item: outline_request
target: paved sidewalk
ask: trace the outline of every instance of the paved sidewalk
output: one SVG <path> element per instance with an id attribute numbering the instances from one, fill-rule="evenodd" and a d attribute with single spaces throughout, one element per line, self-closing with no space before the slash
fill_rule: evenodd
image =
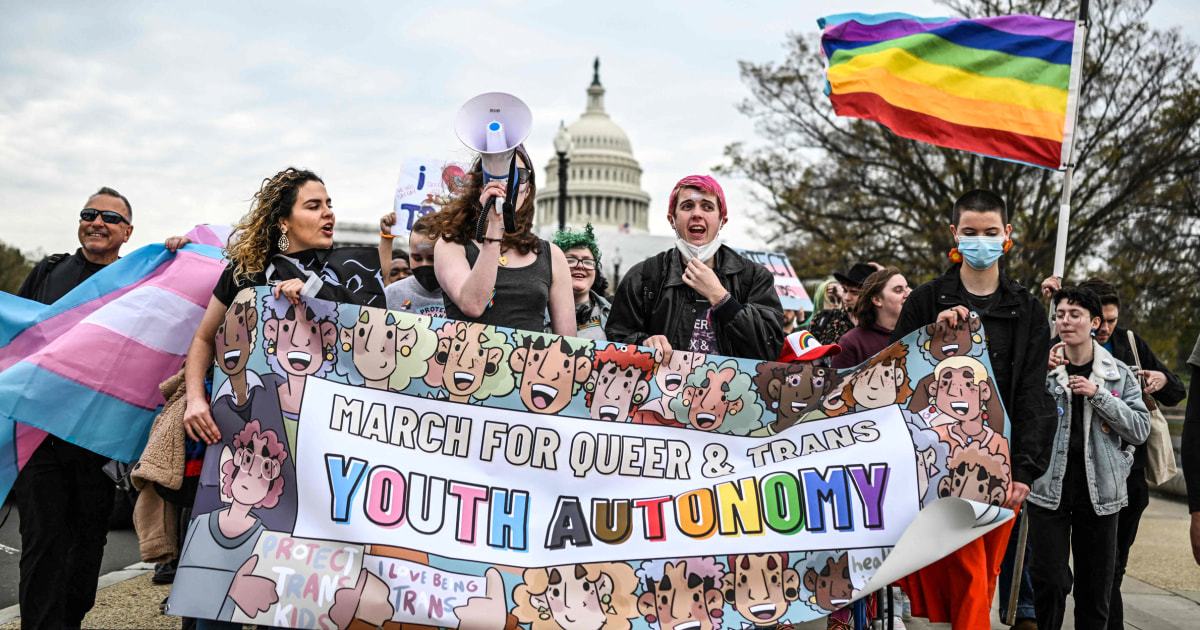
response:
<path id="1" fill-rule="evenodd" d="M 1193 560 L 1188 539 L 1188 515 L 1185 502 L 1176 498 L 1153 496 L 1142 521 L 1137 541 L 1132 551 L 1128 574 L 1123 585 L 1127 629 L 1144 630 L 1179 630 L 1200 628 L 1200 569 Z M 158 605 L 169 593 L 170 587 L 151 584 L 149 565 L 134 565 L 128 569 L 103 576 L 95 607 L 85 620 L 84 628 L 149 628 L 180 629 L 179 618 L 161 615 Z M 18 609 L 14 606 L 0 611 L 0 630 L 19 629 Z M 950 628 L 948 624 L 933 625 L 914 620 L 906 623 L 908 629 Z M 823 619 L 798 627 L 804 630 L 825 630 Z M 993 630 L 1005 630 L 1005 626 L 994 615 Z M 1069 614 L 1066 629 L 1075 630 Z"/>

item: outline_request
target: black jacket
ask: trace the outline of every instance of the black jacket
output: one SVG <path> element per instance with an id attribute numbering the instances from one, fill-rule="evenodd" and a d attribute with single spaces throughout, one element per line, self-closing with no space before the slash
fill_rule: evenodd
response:
<path id="1" fill-rule="evenodd" d="M 979 314 L 989 336 L 1006 331 L 1011 335 L 1011 357 L 997 357 L 989 346 L 989 357 L 994 365 L 1003 360 L 1011 363 L 1011 379 L 997 379 L 996 385 L 1010 421 L 1012 476 L 1014 480 L 1029 485 L 1047 470 L 1057 426 L 1056 406 L 1045 386 L 1050 345 L 1050 331 L 1045 309 L 1028 290 L 1001 272 L 997 300 L 987 312 Z M 918 287 L 908 297 L 892 336 L 893 343 L 921 327 L 935 322 L 940 312 L 959 305 L 971 308 L 960 280 L 960 265 L 954 265 L 943 275 Z"/>
<path id="2" fill-rule="evenodd" d="M 641 345 L 650 336 L 665 334 L 672 348 L 687 350 L 696 319 L 704 310 L 703 298 L 682 280 L 683 262 L 676 250 L 671 248 L 633 266 L 622 280 L 616 292 L 606 328 L 606 335 L 609 341 Z M 783 343 L 782 310 L 772 275 L 766 268 L 743 257 L 728 247 L 721 246 L 715 256 L 714 271 L 732 298 L 713 312 L 713 324 L 720 353 L 726 356 L 773 361 L 778 359 Z"/>
<path id="3" fill-rule="evenodd" d="M 33 300 L 46 304 L 53 303 L 106 266 L 88 261 L 79 247 L 74 255 L 58 254 L 46 257 L 35 266 L 23 282 L 17 293 L 19 297 Z"/>

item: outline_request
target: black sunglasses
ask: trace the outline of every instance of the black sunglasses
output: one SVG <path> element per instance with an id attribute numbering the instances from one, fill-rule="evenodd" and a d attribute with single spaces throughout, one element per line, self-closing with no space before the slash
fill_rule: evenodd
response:
<path id="1" fill-rule="evenodd" d="M 97 216 L 101 217 L 104 223 L 111 224 L 119 224 L 123 222 L 128 223 L 127 219 L 115 211 L 105 210 L 100 210 L 89 208 L 85 208 L 80 213 L 80 217 L 81 221 L 90 222 L 95 220 Z"/>
<path id="2" fill-rule="evenodd" d="M 533 173 L 531 169 L 517 167 L 518 185 L 526 185 L 532 181 Z"/>

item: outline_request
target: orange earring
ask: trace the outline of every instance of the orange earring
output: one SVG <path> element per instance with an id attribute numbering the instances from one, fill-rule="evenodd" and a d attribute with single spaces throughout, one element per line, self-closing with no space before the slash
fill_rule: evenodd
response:
<path id="1" fill-rule="evenodd" d="M 948 255 L 949 258 L 952 262 L 957 264 L 963 262 L 963 256 L 959 251 L 957 247 L 951 249 Z"/>
<path id="2" fill-rule="evenodd" d="M 1014 242 L 1010 239 L 1005 239 L 1003 246 L 1003 253 L 1007 253 L 1011 248 Z"/>

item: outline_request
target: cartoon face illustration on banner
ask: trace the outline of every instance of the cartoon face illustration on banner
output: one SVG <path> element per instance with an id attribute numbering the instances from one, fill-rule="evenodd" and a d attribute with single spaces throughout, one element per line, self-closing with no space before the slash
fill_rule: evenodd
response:
<path id="1" fill-rule="evenodd" d="M 915 422 L 910 421 L 907 425 L 914 444 L 914 449 L 917 465 L 917 471 L 918 493 L 924 506 L 940 497 L 937 492 L 939 482 L 946 474 L 946 463 L 949 453 L 949 444 L 943 441 L 938 433 L 931 429 L 924 427 L 924 423 L 919 420 Z"/>
<path id="2" fill-rule="evenodd" d="M 555 414 L 565 408 L 591 373 L 591 360 L 588 355 L 591 345 L 590 340 L 521 331 L 514 335 L 516 348 L 512 353 L 508 363 L 519 380 L 520 397 L 526 408 L 534 413 Z"/>
<path id="3" fill-rule="evenodd" d="M 512 391 L 514 384 L 508 360 L 513 348 L 507 342 L 505 334 L 492 327 L 476 323 L 454 322 L 454 338 L 439 340 L 435 360 L 444 367 L 442 382 L 450 400 L 456 402 L 469 402 L 472 398 L 483 400 L 491 396 L 503 396 Z"/>
<path id="4" fill-rule="evenodd" d="M 854 591 L 849 568 L 849 557 L 845 551 L 838 552 L 819 552 L 812 554 L 798 566 L 804 566 L 802 579 L 805 590 L 810 594 L 806 601 L 816 609 L 828 612 L 832 612 L 847 604 L 852 597 Z"/>
<path id="5" fill-rule="evenodd" d="M 934 372 L 921 379 L 908 407 L 919 414 L 928 427 L 941 425 L 983 420 L 993 431 L 1003 433 L 1003 409 L 986 368 L 978 359 L 967 356 L 957 356 L 942 360 L 935 367 Z"/>
<path id="6" fill-rule="evenodd" d="M 799 598 L 800 579 L 796 570 L 788 566 L 788 553 L 733 555 L 728 557 L 728 572 L 723 576 L 722 585 L 725 601 L 729 604 L 750 623 L 757 627 L 774 627 L 787 611 L 791 603 Z"/>
<path id="7" fill-rule="evenodd" d="M 725 572 L 723 566 L 713 557 L 692 557 L 673 560 L 652 560 L 643 562 L 636 574 L 641 582 L 643 591 L 638 600 L 638 609 L 652 630 L 712 630 L 720 627 L 724 604 L 723 597 L 719 589 Z"/>
<path id="8" fill-rule="evenodd" d="M 804 415 L 820 407 L 819 402 L 840 384 L 841 378 L 833 368 L 816 366 L 811 363 L 794 363 L 788 364 L 763 362 L 757 365 L 754 384 L 768 410 L 775 411 L 776 419 L 770 426 L 769 430 L 757 431 L 753 434 L 769 435 L 781 432 L 799 422 Z"/>
<path id="9" fill-rule="evenodd" d="M 977 313 L 972 311 L 966 321 L 960 321 L 954 328 L 943 322 L 928 325 L 919 331 L 918 345 L 924 358 L 931 363 L 935 364 L 947 358 L 955 356 L 979 356 L 984 350 L 981 321 Z"/>
<path id="10" fill-rule="evenodd" d="M 592 419 L 616 422 L 626 422 L 638 409 L 639 405 L 645 402 L 650 392 L 649 382 L 652 377 L 654 362 L 653 354 L 639 350 L 637 346 L 611 344 L 595 352 L 591 374 L 584 387 L 587 392 L 585 399 Z"/>
<path id="11" fill-rule="evenodd" d="M 350 314 L 356 314 L 352 324 L 342 326 L 340 337 L 341 350 L 348 355 L 354 370 L 345 369 L 349 382 L 374 389 L 389 389 L 393 391 L 403 391 L 412 379 L 423 377 L 437 348 L 437 335 L 429 327 L 431 320 L 427 316 L 403 316 L 381 309 L 363 306 Z"/>
<path id="12" fill-rule="evenodd" d="M 720 364 L 706 363 L 689 376 L 681 394 L 671 401 L 670 408 L 677 421 L 699 430 L 747 436 L 756 426 L 763 411 L 757 393 L 753 388 L 750 376 L 740 371 L 736 360 L 730 359 Z"/>
<path id="13" fill-rule="evenodd" d="M 625 563 L 595 563 L 569 565 L 527 570 L 522 574 L 524 582 L 513 590 L 514 607 L 512 613 L 520 623 L 528 623 L 530 630 L 625 630 L 631 627 L 630 620 L 638 617 L 637 596 L 638 580 L 632 567 Z"/>
<path id="14" fill-rule="evenodd" d="M 269 294 L 263 297 L 264 323 L 264 346 L 268 355 L 267 360 L 273 371 L 287 379 L 287 387 L 279 389 L 281 408 L 286 413 L 297 414 L 303 394 L 304 380 L 307 376 L 324 376 L 336 362 L 337 312 L 335 304 L 321 300 L 303 300 L 295 307 L 285 297 L 277 298 Z"/>
<path id="15" fill-rule="evenodd" d="M 253 291 L 244 291 L 237 295 L 228 309 L 219 327 L 215 341 L 215 354 L 218 366 L 233 382 L 232 392 L 238 404 L 245 404 L 248 397 L 248 391 L 246 379 L 246 368 L 256 344 L 258 320 L 258 313 L 254 303 L 256 295 Z"/>
<path id="16" fill-rule="evenodd" d="M 856 411 L 881 408 L 892 404 L 904 404 L 913 393 L 909 383 L 906 365 L 908 347 L 903 343 L 896 343 L 877 354 L 864 366 L 844 381 L 844 386 L 839 396 L 826 400 L 825 405 L 829 416 L 835 416 Z"/>
<path id="17" fill-rule="evenodd" d="M 993 505 L 1001 505 L 1006 498 L 1009 486 L 1009 467 L 1006 457 L 991 452 L 978 443 L 971 443 L 953 450 L 947 461 L 947 475 L 938 482 L 938 496 L 943 497 L 959 497 Z"/>
<path id="18" fill-rule="evenodd" d="M 659 424 L 671 426 L 684 426 L 676 421 L 669 407 L 670 402 L 682 392 L 685 380 L 692 371 L 704 362 L 706 355 L 699 353 L 680 351 L 672 352 L 670 359 L 659 364 L 655 373 L 654 381 L 661 393 L 660 397 L 653 399 L 642 405 L 633 417 L 633 422 L 640 424 Z"/>

